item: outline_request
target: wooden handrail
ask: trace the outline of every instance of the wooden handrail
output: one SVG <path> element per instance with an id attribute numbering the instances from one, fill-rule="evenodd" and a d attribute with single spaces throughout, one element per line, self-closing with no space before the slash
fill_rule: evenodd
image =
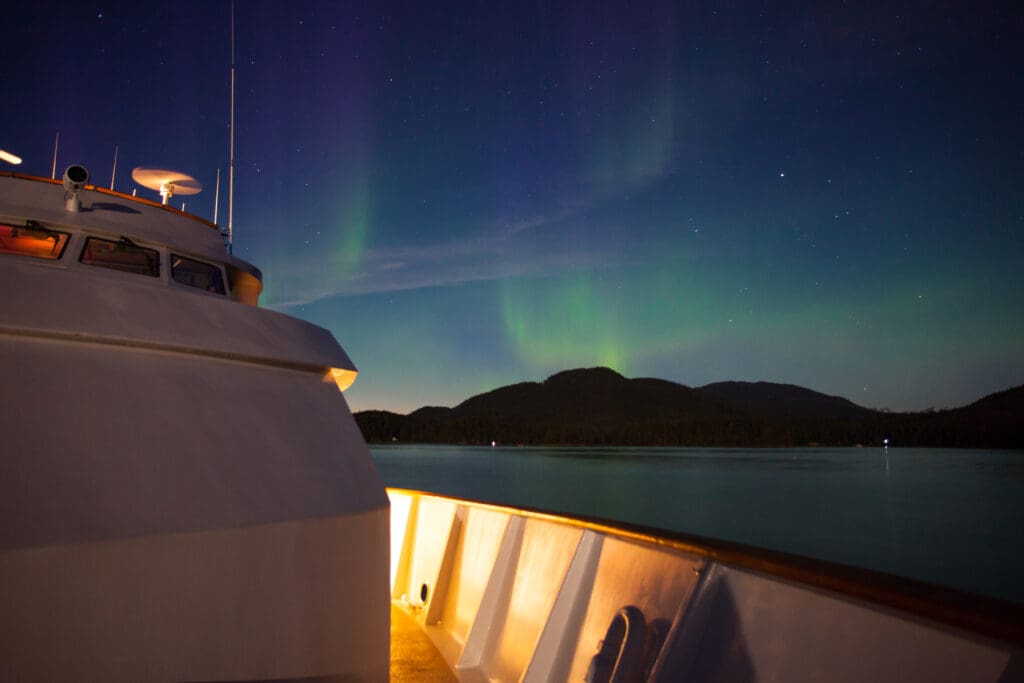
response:
<path id="1" fill-rule="evenodd" d="M 1024 606 L 943 586 L 832 562 L 717 539 L 585 516 L 569 516 L 526 507 L 511 507 L 412 490 L 388 488 L 395 493 L 431 497 L 536 519 L 550 521 L 629 539 L 651 543 L 678 550 L 723 564 L 771 576 L 791 583 L 834 593 L 883 608 L 1017 646 L 1024 646 Z"/>

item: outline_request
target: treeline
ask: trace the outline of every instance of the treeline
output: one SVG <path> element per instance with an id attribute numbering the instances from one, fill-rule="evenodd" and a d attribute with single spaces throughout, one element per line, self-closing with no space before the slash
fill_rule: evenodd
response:
<path id="1" fill-rule="evenodd" d="M 893 446 L 1007 448 L 1024 448 L 1020 424 L 998 420 L 979 422 L 966 416 L 943 414 L 889 414 L 857 419 L 696 419 L 609 421 L 591 422 L 525 421 L 495 418 L 448 418 L 420 420 L 382 411 L 366 411 L 355 414 L 355 418 L 367 441 L 373 443 L 400 442 L 462 444 L 488 444 L 493 441 L 503 444 L 543 445 L 597 445 L 702 447 L 771 447 L 880 445 L 886 437 Z"/>
<path id="2" fill-rule="evenodd" d="M 921 413 L 886 413 L 863 408 L 843 399 L 792 385 L 732 382 L 709 385 L 695 389 L 661 380 L 627 379 L 605 367 L 562 372 L 541 383 L 520 383 L 475 396 L 453 408 L 427 407 L 405 416 L 384 411 L 361 411 L 354 416 L 368 443 L 402 442 L 464 444 L 585 445 L 724 447 L 769 447 L 881 445 L 886 437 L 893 446 L 1024 448 L 1024 386 L 1000 392 L 961 409 Z"/>

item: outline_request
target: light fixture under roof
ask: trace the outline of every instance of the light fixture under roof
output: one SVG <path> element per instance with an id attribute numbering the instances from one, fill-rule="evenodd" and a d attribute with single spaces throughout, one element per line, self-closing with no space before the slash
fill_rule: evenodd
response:
<path id="1" fill-rule="evenodd" d="M 181 172 L 155 168 L 138 167 L 132 170 L 132 179 L 137 183 L 146 188 L 159 191 L 162 198 L 163 204 L 167 204 L 170 197 L 175 194 L 186 195 L 192 195 L 201 192 L 202 186 L 194 177 Z"/>

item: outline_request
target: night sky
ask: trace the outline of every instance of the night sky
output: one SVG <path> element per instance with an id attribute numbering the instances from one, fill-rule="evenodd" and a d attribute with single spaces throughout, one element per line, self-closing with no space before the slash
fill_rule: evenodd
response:
<path id="1" fill-rule="evenodd" d="M 656 376 L 694 386 L 725 379 L 795 383 L 870 407 L 909 410 L 960 405 L 1024 381 L 1024 16 L 1012 3 L 674 3 L 666 2 L 466 3 L 239 2 L 235 8 L 237 68 L 235 252 L 265 273 L 264 305 L 330 328 L 362 372 L 347 395 L 353 409 L 410 410 L 425 404 L 450 405 L 481 391 L 575 367 L 607 365 L 628 376 Z M 206 187 L 185 208 L 212 220 L 216 169 L 222 170 L 220 223 L 226 223 L 230 58 L 229 2 L 17 4 L 4 8 L 0 147 L 24 158 L 20 172 L 50 176 L 55 132 L 60 131 L 58 174 L 69 163 L 84 163 L 97 184 L 109 186 L 115 145 L 120 147 L 115 189 L 130 193 L 132 166 L 172 167 L 195 175 Z"/>

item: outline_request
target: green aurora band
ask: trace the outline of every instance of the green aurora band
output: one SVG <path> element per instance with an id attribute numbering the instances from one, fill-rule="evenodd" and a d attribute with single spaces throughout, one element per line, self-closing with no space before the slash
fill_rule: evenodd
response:
<path id="1" fill-rule="evenodd" d="M 338 282 L 349 278 L 361 268 L 372 221 L 371 205 L 371 194 L 365 173 L 345 185 L 346 192 L 339 209 L 335 213 L 340 215 L 336 220 L 336 228 L 330 232 L 336 237 L 329 251 L 331 258 L 331 276 Z"/>

